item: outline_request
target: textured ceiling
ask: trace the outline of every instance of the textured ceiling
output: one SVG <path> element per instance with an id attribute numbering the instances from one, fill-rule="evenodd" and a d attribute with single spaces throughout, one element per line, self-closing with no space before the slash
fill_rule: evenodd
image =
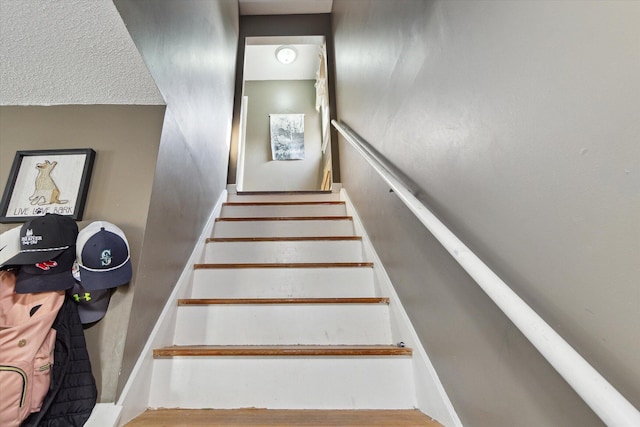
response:
<path id="1" fill-rule="evenodd" d="M 0 105 L 116 104 L 149 105 L 163 105 L 164 101 L 132 40 L 113 3 L 109 1 L 66 0 L 61 1 L 0 0 Z"/>

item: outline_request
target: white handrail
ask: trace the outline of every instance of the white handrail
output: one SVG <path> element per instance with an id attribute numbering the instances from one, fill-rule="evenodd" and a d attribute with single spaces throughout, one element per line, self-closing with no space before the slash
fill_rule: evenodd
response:
<path id="1" fill-rule="evenodd" d="M 378 173 L 404 203 L 464 269 L 540 352 L 606 425 L 620 427 L 640 426 L 640 412 L 628 401 L 532 309 L 521 298 L 446 227 L 429 209 L 412 194 L 404 184 L 384 167 L 363 144 L 357 135 L 345 125 L 333 120 L 332 124 L 339 132 L 364 158 Z"/>

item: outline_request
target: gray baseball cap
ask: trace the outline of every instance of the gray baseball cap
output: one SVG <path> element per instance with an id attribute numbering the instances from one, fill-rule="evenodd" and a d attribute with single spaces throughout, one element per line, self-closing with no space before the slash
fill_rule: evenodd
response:
<path id="1" fill-rule="evenodd" d="M 111 289 L 89 290 L 85 289 L 80 282 L 76 281 L 75 285 L 67 291 L 72 299 L 77 303 L 78 313 L 82 324 L 88 324 L 96 322 L 102 319 L 106 313 L 110 301 L 111 293 Z"/>

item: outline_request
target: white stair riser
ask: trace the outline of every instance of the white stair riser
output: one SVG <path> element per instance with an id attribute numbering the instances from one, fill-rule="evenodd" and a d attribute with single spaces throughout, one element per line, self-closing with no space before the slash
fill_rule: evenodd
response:
<path id="1" fill-rule="evenodd" d="M 287 220 L 285 221 L 217 221 L 214 226 L 213 233 L 213 237 L 294 237 L 331 236 L 354 236 L 354 230 L 352 220 Z"/>
<path id="2" fill-rule="evenodd" d="M 220 217 L 284 217 L 307 216 L 346 216 L 346 207 L 342 204 L 338 205 L 330 204 L 318 204 L 316 205 L 269 205 L 223 206 Z"/>
<path id="3" fill-rule="evenodd" d="M 224 409 L 251 407 L 277 409 L 408 409 L 416 406 L 411 369 L 411 359 L 407 357 L 374 357 L 370 358 L 324 357 L 181 357 L 170 359 L 158 359 L 154 361 L 154 372 L 149 403 L 149 407 L 212 408 Z"/>
<path id="4" fill-rule="evenodd" d="M 294 345 L 298 344 L 319 345 L 360 345 L 391 344 L 391 335 L 388 306 L 384 304 L 281 304 L 235 305 L 219 304 L 203 306 L 182 306 L 178 308 L 174 341 L 174 345 Z"/>
<path id="5" fill-rule="evenodd" d="M 312 262 L 363 262 L 362 242 L 358 241 L 344 240 L 342 241 L 272 241 L 240 242 L 210 242 L 206 245 L 204 263 L 289 263 Z"/>
<path id="6" fill-rule="evenodd" d="M 353 268 L 256 268 L 228 269 L 198 269 L 194 271 L 192 298 L 263 298 L 344 297 L 376 297 L 373 281 L 373 269 L 365 267 L 355 267 Z"/>
<path id="7" fill-rule="evenodd" d="M 340 201 L 340 192 L 334 192 L 332 193 L 304 194 L 255 194 L 251 195 L 245 194 L 236 194 L 228 193 L 228 202 L 306 202 L 331 201 Z"/>

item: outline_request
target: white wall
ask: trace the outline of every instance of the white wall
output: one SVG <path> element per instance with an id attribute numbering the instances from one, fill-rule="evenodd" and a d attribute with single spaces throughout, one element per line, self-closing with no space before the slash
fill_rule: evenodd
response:
<path id="1" fill-rule="evenodd" d="M 322 141 L 320 115 L 315 109 L 315 80 L 291 80 L 289 81 L 246 81 L 244 94 L 248 97 L 247 124 L 245 143 L 243 191 L 295 191 L 320 189 L 321 161 L 321 145 Z M 301 160 L 278 161 L 272 160 L 270 140 L 269 117 L 270 113 L 305 113 L 305 158 Z"/>
<path id="2" fill-rule="evenodd" d="M 640 82 L 640 2 L 616 1 L 546 2 L 534 1 L 365 1 L 335 0 L 333 14 L 339 117 L 416 182 L 422 199 L 526 301 L 638 408 L 640 404 L 640 301 L 637 294 L 640 281 Z M 342 181 L 362 216 L 366 226 L 464 424 L 476 426 L 517 426 L 600 425 L 596 417 L 453 261 L 351 149 L 341 144 Z"/>

